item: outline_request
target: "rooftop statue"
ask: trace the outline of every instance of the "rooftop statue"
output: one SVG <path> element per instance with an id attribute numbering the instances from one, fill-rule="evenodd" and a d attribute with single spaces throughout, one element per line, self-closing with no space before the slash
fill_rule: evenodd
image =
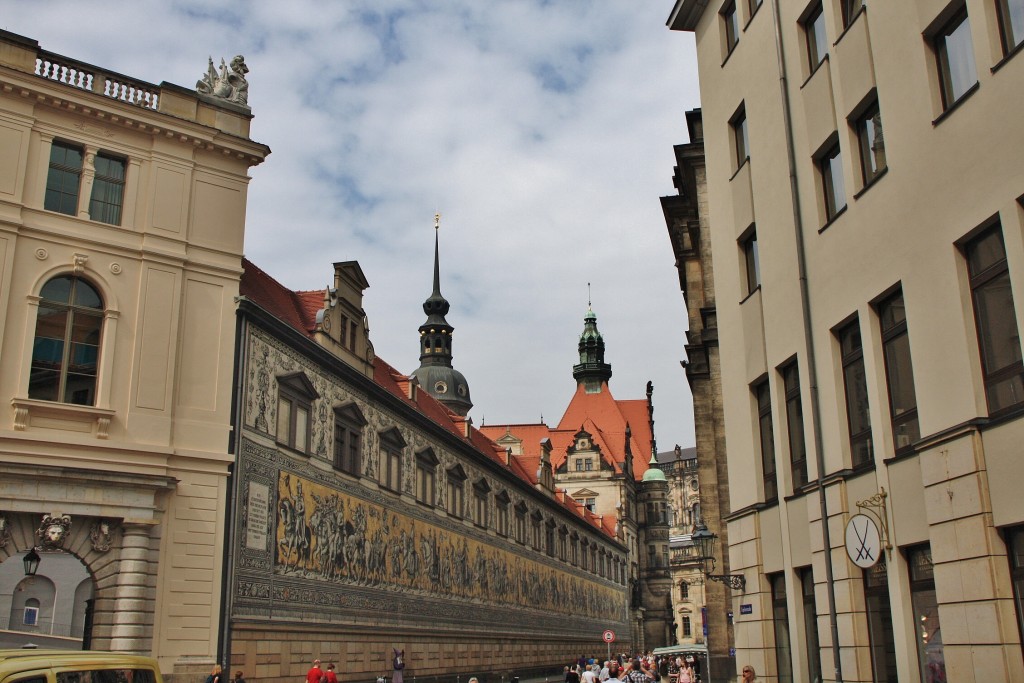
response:
<path id="1" fill-rule="evenodd" d="M 241 54 L 232 59 L 229 66 L 222 57 L 219 72 L 215 69 L 212 57 L 209 58 L 208 71 L 201 80 L 197 82 L 196 89 L 198 93 L 216 97 L 247 107 L 248 85 L 245 75 L 249 71 Z"/>

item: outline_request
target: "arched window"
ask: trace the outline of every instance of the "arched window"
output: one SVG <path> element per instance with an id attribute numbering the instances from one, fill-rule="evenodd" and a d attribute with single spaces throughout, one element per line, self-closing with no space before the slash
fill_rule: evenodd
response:
<path id="1" fill-rule="evenodd" d="M 54 277 L 42 287 L 35 333 L 29 388 L 29 398 L 82 405 L 95 405 L 98 363 L 103 315 L 103 301 L 97 289 L 87 282 L 75 276 Z"/>

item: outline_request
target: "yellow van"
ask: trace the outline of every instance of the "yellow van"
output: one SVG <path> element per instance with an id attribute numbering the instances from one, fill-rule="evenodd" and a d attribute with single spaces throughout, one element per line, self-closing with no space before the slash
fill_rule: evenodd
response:
<path id="1" fill-rule="evenodd" d="M 153 658 L 127 654 L 87 651 L 29 649 L 0 649 L 0 683 L 163 683 L 157 662 Z"/>

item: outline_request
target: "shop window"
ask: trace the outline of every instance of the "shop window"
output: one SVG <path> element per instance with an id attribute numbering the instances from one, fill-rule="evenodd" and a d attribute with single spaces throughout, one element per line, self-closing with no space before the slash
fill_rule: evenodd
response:
<path id="1" fill-rule="evenodd" d="M 939 683 L 947 680 L 945 670 L 944 655 L 934 577 L 934 567 L 929 545 L 925 545 L 907 549 L 906 554 L 909 567 L 911 600 L 920 674 L 922 681 Z"/>
<path id="2" fill-rule="evenodd" d="M 889 595 L 886 562 L 882 560 L 872 567 L 864 571 L 864 588 L 873 678 L 876 683 L 897 683 L 897 665 L 892 616 Z"/>
<path id="3" fill-rule="evenodd" d="M 777 682 L 782 683 L 793 683 L 793 671 L 791 657 L 791 646 L 787 604 L 787 596 L 785 579 L 782 573 L 767 576 L 771 591 L 773 628 L 775 639 L 775 651 L 777 671 Z"/>

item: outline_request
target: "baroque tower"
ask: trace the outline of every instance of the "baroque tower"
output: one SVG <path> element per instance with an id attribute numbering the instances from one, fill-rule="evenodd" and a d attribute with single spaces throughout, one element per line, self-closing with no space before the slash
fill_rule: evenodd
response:
<path id="1" fill-rule="evenodd" d="M 428 319 L 420 327 L 420 366 L 412 373 L 421 386 L 432 396 L 457 414 L 465 417 L 472 407 L 468 384 L 464 376 L 452 367 L 452 333 L 454 328 L 445 319 L 451 304 L 441 295 L 439 280 L 439 232 L 440 214 L 435 214 L 435 246 L 433 284 L 433 291 L 422 307 Z"/>
<path id="2" fill-rule="evenodd" d="M 612 374 L 611 365 L 604 362 L 604 356 L 605 346 L 603 338 L 597 327 L 597 318 L 588 301 L 588 310 L 584 319 L 585 326 L 580 338 L 578 346 L 580 362 L 573 367 L 573 376 L 579 385 L 583 383 L 586 393 L 600 393 L 602 384 L 608 382 Z"/>

